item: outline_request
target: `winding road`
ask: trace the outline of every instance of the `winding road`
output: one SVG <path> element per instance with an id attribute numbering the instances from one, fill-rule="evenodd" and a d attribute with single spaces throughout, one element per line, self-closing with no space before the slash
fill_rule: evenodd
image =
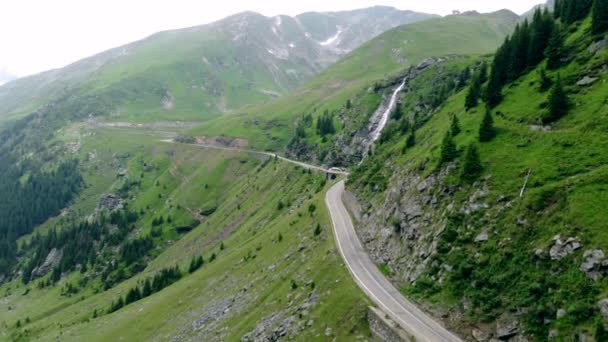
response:
<path id="1" fill-rule="evenodd" d="M 458 342 L 463 341 L 450 332 L 404 297 L 388 280 L 379 270 L 366 253 L 356 233 L 349 213 L 344 205 L 342 198 L 345 186 L 345 180 L 340 180 L 326 192 L 325 202 L 331 217 L 335 239 L 339 250 L 349 271 L 358 285 L 370 299 L 396 322 L 401 328 L 418 341 L 441 342 Z M 249 150 L 237 148 L 212 145 L 190 144 L 199 147 L 212 149 L 237 151 L 269 156 L 306 168 L 339 175 L 349 175 L 344 171 L 325 168 L 282 157 L 274 153 Z M 164 142 L 173 142 L 166 139 Z"/>
<path id="2" fill-rule="evenodd" d="M 366 253 L 356 233 L 350 216 L 342 201 L 342 196 L 344 192 L 344 179 L 329 189 L 326 195 L 325 202 L 330 213 L 337 245 L 340 252 L 350 272 L 358 285 L 367 295 L 375 303 L 407 332 L 418 341 L 460 341 L 462 340 L 450 332 L 404 297 L 386 278 L 379 270 Z"/>

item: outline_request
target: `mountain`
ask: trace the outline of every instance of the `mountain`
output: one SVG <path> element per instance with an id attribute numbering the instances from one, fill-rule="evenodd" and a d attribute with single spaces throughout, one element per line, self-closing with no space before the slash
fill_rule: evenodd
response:
<path id="1" fill-rule="evenodd" d="M 147 122 L 131 123 L 126 121 L 141 118 L 130 113 L 164 103 L 169 114 L 183 115 L 186 96 L 174 89 L 191 89 L 187 77 L 205 63 L 199 50 L 210 45 L 204 56 L 216 69 L 221 65 L 239 67 L 225 58 L 211 58 L 211 51 L 223 56 L 226 44 L 242 49 L 230 53 L 253 61 L 254 42 L 280 56 L 280 45 L 265 46 L 266 38 L 294 27 L 302 41 L 292 44 L 300 56 L 312 55 L 315 60 L 340 55 L 353 41 L 347 33 L 346 18 L 331 19 L 336 27 L 314 37 L 296 20 L 269 18 L 246 12 L 205 27 L 161 33 L 125 48 L 118 48 L 62 69 L 10 83 L 0 90 L 31 86 L 31 93 L 57 91 L 47 103 L 45 97 L 28 104 L 16 98 L 12 105 L 33 110 L 0 132 L 0 192 L 15 194 L 0 199 L 0 289 L 5 295 L 1 305 L 1 340 L 46 340 L 59 336 L 66 340 L 160 339 L 165 340 L 275 340 L 285 336 L 301 341 L 316 340 L 320 336 L 338 340 L 351 340 L 371 335 L 366 313 L 369 303 L 345 269 L 332 237 L 332 227 L 322 197 L 332 183 L 324 173 L 306 170 L 265 155 L 237 151 L 203 149 L 195 143 L 244 148 L 270 146 L 282 151 L 292 137 L 295 118 L 318 106 L 317 116 L 326 108 L 343 106 L 350 96 L 359 115 L 352 123 L 362 123 L 369 115 L 361 109 L 376 107 L 396 77 L 430 56 L 457 53 L 488 53 L 512 28 L 517 17 L 507 11 L 486 15 L 473 13 L 431 20 L 427 26 L 400 27 L 372 40 L 344 57 L 345 61 L 329 68 L 290 95 L 263 106 L 224 115 L 230 125 L 244 118 L 231 134 L 221 126 L 206 137 L 188 137 L 193 125 L 157 119 L 168 118 L 153 111 L 145 112 Z M 270 58 L 277 66 L 277 80 L 290 67 L 308 68 L 307 63 L 294 64 L 291 51 L 287 60 Z M 334 139 L 311 134 L 314 129 L 307 128 L 310 141 L 333 143 Z M 250 74 L 237 72 L 228 76 L 240 83 Z M 218 38 L 202 42 L 200 36 L 210 31 Z M 377 24 L 360 23 L 360 30 L 373 30 Z M 319 44 L 343 30 L 333 44 Z M 11 111 L 13 119 L 30 111 Z"/>
<path id="2" fill-rule="evenodd" d="M 344 54 L 387 29 L 432 17 L 426 14 L 385 7 L 375 7 L 355 11 L 331 13 L 308 13 L 297 17 L 281 16 L 270 18 L 251 12 L 244 12 L 208 25 L 158 33 L 143 40 L 101 53 L 63 68 L 24 78 L 0 88 L 0 120 L 9 120 L 29 114 L 47 102 L 74 94 L 107 97 L 112 104 L 109 114 L 125 120 L 150 121 L 161 119 L 190 120 L 206 120 L 233 109 L 274 98 L 289 91 L 337 60 Z"/>
<path id="3" fill-rule="evenodd" d="M 319 116 L 324 110 L 335 111 L 344 106 L 348 98 L 358 93 L 367 94 L 362 115 L 371 115 L 383 95 L 379 92 L 373 94 L 367 91 L 372 83 L 382 84 L 387 80 L 406 73 L 409 68 L 432 56 L 442 56 L 450 54 L 482 54 L 491 53 L 503 38 L 512 31 L 519 17 L 510 11 L 503 10 L 494 13 L 484 14 L 473 12 L 432 19 L 395 28 L 382 34 L 341 59 L 289 95 L 263 105 L 244 108 L 206 123 L 190 133 L 194 135 L 224 135 L 247 139 L 253 147 L 264 149 L 283 149 L 291 138 L 296 119 L 304 114 L 315 113 Z M 310 145 L 325 145 L 318 136 L 308 138 Z"/>
<path id="4" fill-rule="evenodd" d="M 306 169 L 260 150 L 276 151 L 319 164 L 349 168 L 344 199 L 367 254 L 402 293 L 466 341 L 606 340 L 608 319 L 607 218 L 608 41 L 605 12 L 590 13 L 590 2 L 564 0 L 556 13 L 537 13 L 530 24 L 519 24 L 520 17 L 506 10 L 488 14 L 470 12 L 396 27 L 363 44 L 286 95 L 271 102 L 248 106 L 196 126 L 177 122 L 128 123 L 105 115 L 118 93 L 74 93 L 60 97 L 0 133 L 0 192 L 12 195 L 0 198 L 0 290 L 3 294 L 0 340 L 242 340 L 371 340 L 375 322 L 370 323 L 367 309 L 370 303 L 345 268 L 333 238 L 332 224 L 322 198 L 335 181 L 326 173 Z M 317 39 L 330 38 L 340 31 L 337 27 Z M 342 32 L 330 48 L 338 51 Z"/>

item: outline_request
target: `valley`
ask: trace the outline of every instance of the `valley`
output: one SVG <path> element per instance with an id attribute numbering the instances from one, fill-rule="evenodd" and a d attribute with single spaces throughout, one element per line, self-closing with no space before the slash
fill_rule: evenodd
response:
<path id="1" fill-rule="evenodd" d="M 608 5 L 605 0 L 560 0 L 537 7 L 521 16 L 506 9 L 490 13 L 458 12 L 443 17 L 379 6 L 359 10 L 271 16 L 246 11 L 207 25 L 157 33 L 145 39 L 45 73 L 8 82 L 0 88 L 0 341 L 362 341 L 385 340 L 448 341 L 603 341 L 608 339 L 606 200 L 608 148 Z"/>

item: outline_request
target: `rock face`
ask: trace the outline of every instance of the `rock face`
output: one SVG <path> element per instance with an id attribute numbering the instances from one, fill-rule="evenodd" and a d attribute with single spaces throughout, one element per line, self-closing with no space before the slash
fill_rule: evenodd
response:
<path id="1" fill-rule="evenodd" d="M 561 236 L 557 234 L 557 236 L 553 238 L 554 245 L 550 249 L 549 253 L 552 260 L 559 260 L 571 254 L 582 247 L 578 239 L 572 237 L 565 239 L 567 240 L 562 240 Z"/>
<path id="2" fill-rule="evenodd" d="M 54 247 L 49 253 L 46 258 L 44 263 L 40 266 L 33 269 L 31 275 L 32 279 L 38 278 L 44 276 L 61 262 L 62 256 L 62 252 Z"/>

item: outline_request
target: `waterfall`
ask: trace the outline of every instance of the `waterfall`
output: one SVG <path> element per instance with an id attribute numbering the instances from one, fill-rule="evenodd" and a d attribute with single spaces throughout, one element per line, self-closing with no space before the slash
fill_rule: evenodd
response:
<path id="1" fill-rule="evenodd" d="M 368 156 L 370 147 L 374 142 L 378 140 L 381 135 L 383 130 L 388 122 L 390 118 L 391 114 L 395 109 L 399 95 L 407 83 L 408 77 L 406 76 L 403 80 L 401 84 L 395 89 L 391 96 L 387 107 L 386 102 L 381 104 L 372 117 L 369 129 L 369 135 L 364 147 L 363 160 Z"/>
<path id="2" fill-rule="evenodd" d="M 373 129 L 370 134 L 372 143 L 376 141 L 380 136 L 388 121 L 392 112 L 393 112 L 396 106 L 397 100 L 399 95 L 405 86 L 407 80 L 407 76 L 402 82 L 399 87 L 396 88 L 391 97 L 388 107 L 384 110 L 382 105 L 376 113 L 380 113 L 380 118 L 375 128 L 369 127 Z M 374 117 L 377 117 L 378 114 L 375 114 Z"/>

